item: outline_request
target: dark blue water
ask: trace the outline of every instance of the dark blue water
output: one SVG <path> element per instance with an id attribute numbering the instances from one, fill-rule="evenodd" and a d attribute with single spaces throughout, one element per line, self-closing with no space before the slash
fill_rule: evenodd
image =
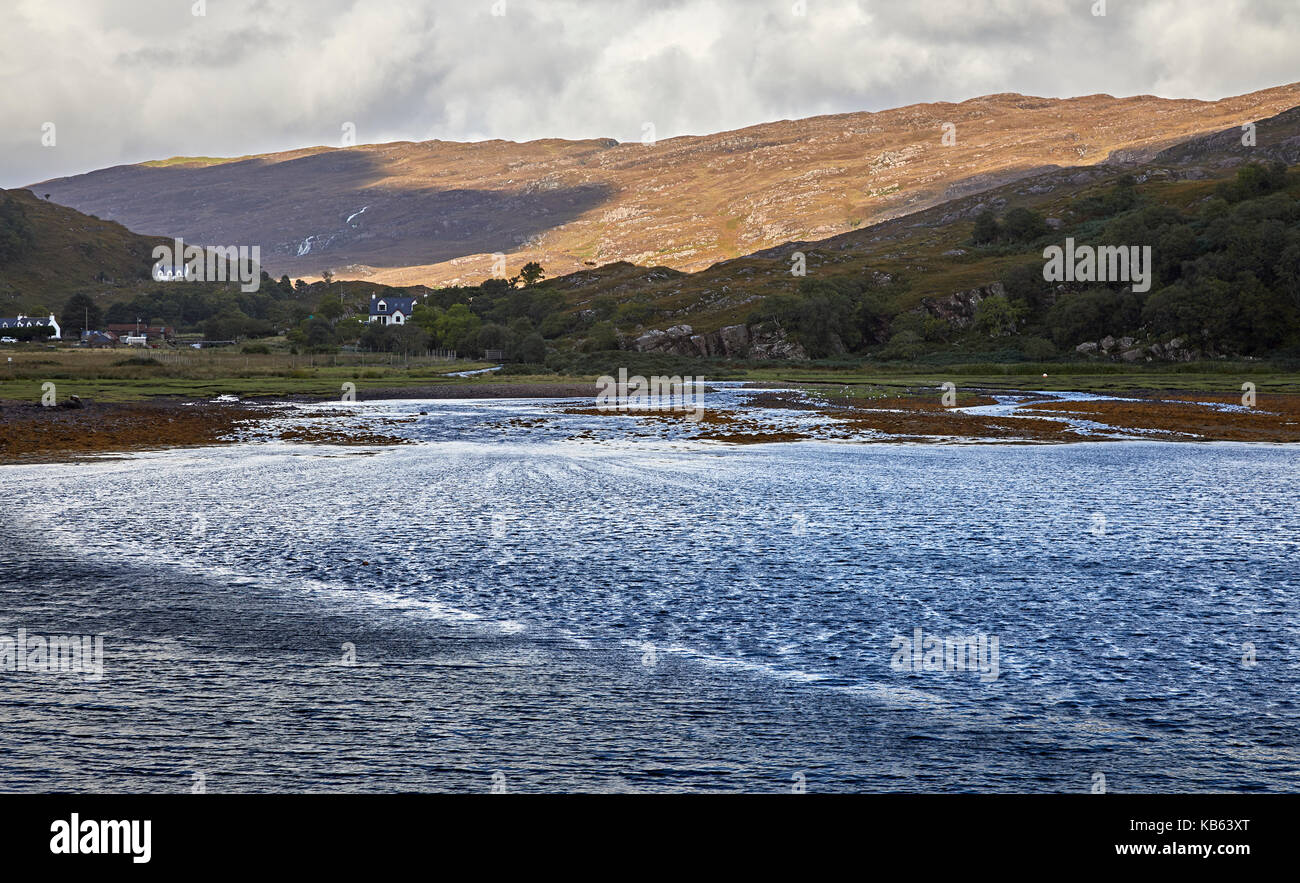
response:
<path id="1" fill-rule="evenodd" d="M 416 419 L 395 429 L 420 444 L 363 450 L 262 444 L 148 455 L 93 464 L 0 468 L 0 632 L 103 635 L 105 677 L 94 683 L 73 672 L 0 672 L 0 790 L 187 791 L 200 776 L 209 791 L 490 791 L 644 790 L 787 791 L 801 779 L 809 791 L 1088 791 L 1102 774 L 1110 791 L 1293 791 L 1300 780 L 1298 449 L 1286 446 L 1102 443 L 1063 446 L 775 445 L 736 447 L 623 436 L 604 420 L 595 440 L 575 437 L 593 418 L 561 417 L 542 427 L 509 427 L 510 418 L 548 412 L 537 403 L 384 403 L 365 412 Z M 998 638 L 997 678 L 970 671 L 897 671 L 891 642 L 918 630 L 937 636 L 979 634 Z"/>

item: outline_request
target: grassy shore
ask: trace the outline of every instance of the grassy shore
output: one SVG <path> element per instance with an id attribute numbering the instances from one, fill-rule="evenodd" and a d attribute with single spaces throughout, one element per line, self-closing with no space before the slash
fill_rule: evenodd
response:
<path id="1" fill-rule="evenodd" d="M 491 363 L 453 362 L 423 358 L 405 359 L 385 354 L 298 355 L 278 354 L 247 354 L 220 351 L 158 352 L 107 350 L 30 350 L 4 353 L 6 361 L 0 362 L 0 400 L 40 401 L 44 383 L 54 383 L 58 398 L 74 395 L 101 402 L 130 402 L 165 396 L 199 399 L 228 395 L 271 398 L 339 398 L 345 383 L 354 383 L 359 391 L 369 388 L 411 387 L 476 382 L 471 378 L 448 377 L 452 373 L 491 367 Z"/>
<path id="2" fill-rule="evenodd" d="M 491 367 L 485 362 L 455 362 L 384 354 L 292 355 L 281 353 L 249 354 L 227 351 L 151 351 L 6 348 L 0 366 L 0 399 L 40 402 L 44 383 L 54 383 L 58 397 L 73 395 L 100 402 L 131 402 L 166 396 L 200 400 L 229 394 L 243 398 L 336 398 L 346 383 L 354 383 L 361 399 L 367 390 L 426 389 L 448 386 L 488 389 L 502 383 L 518 386 L 592 383 L 600 373 L 615 374 L 623 366 L 632 374 L 684 374 L 778 386 L 836 386 L 904 393 L 910 390 L 932 390 L 949 381 L 958 387 L 997 390 L 1047 389 L 1108 393 L 1131 392 L 1172 393 L 1181 392 L 1240 393 L 1245 382 L 1253 383 L 1259 392 L 1300 393 L 1300 373 L 1262 362 L 1220 362 L 1126 365 L 1103 363 L 920 366 L 903 364 L 795 364 L 675 361 L 666 365 L 631 352 L 584 360 L 583 369 L 572 373 L 488 374 L 465 378 L 449 375 Z"/>
<path id="3" fill-rule="evenodd" d="M 748 381 L 777 385 L 875 387 L 887 390 L 934 389 L 949 381 L 958 387 L 992 390 L 1042 390 L 1108 393 L 1141 392 L 1173 392 L 1240 393 L 1244 383 L 1253 383 L 1259 392 L 1300 393 L 1300 372 L 1279 370 L 1276 366 L 1247 362 L 1204 363 L 1147 365 L 1045 364 L 859 367 L 841 369 L 790 367 L 757 368 L 746 373 Z"/>

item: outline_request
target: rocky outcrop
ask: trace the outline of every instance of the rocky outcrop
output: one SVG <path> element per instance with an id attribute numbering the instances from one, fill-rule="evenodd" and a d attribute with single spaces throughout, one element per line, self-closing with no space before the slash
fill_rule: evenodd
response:
<path id="1" fill-rule="evenodd" d="M 1082 343 L 1075 347 L 1076 353 L 1093 358 L 1102 358 L 1130 363 L 1141 361 L 1163 361 L 1186 362 L 1209 357 L 1217 357 L 1214 352 L 1187 346 L 1183 338 L 1176 338 L 1164 343 L 1157 342 L 1146 344 L 1140 344 L 1132 337 L 1115 338 L 1108 336 L 1100 341 Z"/>
<path id="2" fill-rule="evenodd" d="M 1247 143 L 1241 125 L 1236 125 L 1216 133 L 1185 140 L 1160 152 L 1153 160 L 1161 163 L 1226 165 L 1225 159 L 1235 159 L 1239 162 L 1278 160 L 1290 165 L 1300 162 L 1300 137 L 1294 134 L 1300 122 L 1300 107 L 1293 107 L 1276 115 L 1263 119 L 1256 118 L 1255 144 Z"/>
<path id="3" fill-rule="evenodd" d="M 761 360 L 805 360 L 809 357 L 801 345 L 788 339 L 783 330 L 773 326 L 730 325 L 712 332 L 696 333 L 691 325 L 679 324 L 664 330 L 645 331 L 632 342 L 631 348 L 641 352 L 660 352 L 685 356 L 743 358 Z"/>
<path id="4" fill-rule="evenodd" d="M 927 297 L 922 299 L 921 304 L 933 316 L 946 321 L 960 328 L 968 327 L 974 320 L 979 303 L 989 297 L 1005 295 L 1005 290 L 1001 282 L 996 282 L 986 286 L 965 291 L 959 291 L 942 298 Z"/>

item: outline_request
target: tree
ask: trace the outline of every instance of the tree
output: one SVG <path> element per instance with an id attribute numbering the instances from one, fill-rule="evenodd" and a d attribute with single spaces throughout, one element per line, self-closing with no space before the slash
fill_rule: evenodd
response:
<path id="1" fill-rule="evenodd" d="M 847 330 L 848 325 L 844 320 L 843 304 L 831 293 L 820 292 L 805 298 L 800 304 L 796 324 L 796 336 L 811 358 L 822 358 L 843 353 L 845 348 L 841 332 Z"/>
<path id="2" fill-rule="evenodd" d="M 1006 296 L 996 295 L 985 299 L 978 305 L 974 322 L 975 331 L 990 337 L 1001 337 L 1014 334 L 1018 324 L 1014 309 Z"/>
<path id="3" fill-rule="evenodd" d="M 494 323 L 489 323 L 481 326 L 477 336 L 477 348 L 481 350 L 496 349 L 505 349 L 507 338 L 506 328 Z"/>
<path id="4" fill-rule="evenodd" d="M 509 322 L 506 328 L 506 337 L 507 349 L 514 349 L 519 342 L 533 333 L 535 329 L 533 324 L 527 317 L 519 316 Z"/>
<path id="5" fill-rule="evenodd" d="M 1010 210 L 1005 217 L 1002 226 L 1003 233 L 1006 238 L 1018 242 L 1030 242 L 1045 234 L 1048 229 L 1044 220 L 1040 215 L 1026 208 L 1018 207 Z"/>
<path id="6" fill-rule="evenodd" d="M 1126 306 L 1124 296 L 1108 288 L 1094 287 L 1081 292 L 1066 295 L 1057 300 L 1047 313 L 1046 322 L 1056 343 L 1061 346 L 1072 348 L 1081 342 L 1096 341 L 1108 335 L 1120 334 L 1136 323 Z"/>
<path id="7" fill-rule="evenodd" d="M 1023 309 L 1027 315 L 1037 318 L 1049 306 L 1053 296 L 1052 285 L 1043 279 L 1043 263 L 1039 261 L 1034 263 L 1014 265 L 1003 272 L 1001 280 L 1007 296 L 1013 305 Z"/>
<path id="8" fill-rule="evenodd" d="M 337 345 L 333 329 L 329 321 L 319 317 L 309 321 L 306 327 L 304 337 L 305 344 L 313 351 L 317 352 L 331 350 Z"/>
<path id="9" fill-rule="evenodd" d="M 437 336 L 437 322 L 444 312 L 436 306 L 424 303 L 416 303 L 413 308 L 411 322 L 421 328 L 427 333 L 435 337 Z"/>
<path id="10" fill-rule="evenodd" d="M 527 263 L 521 268 L 519 276 L 526 288 L 531 287 L 539 282 L 545 276 L 545 272 L 543 268 L 538 262 L 533 261 Z"/>
<path id="11" fill-rule="evenodd" d="M 435 320 L 436 337 L 440 346 L 468 353 L 474 349 L 481 321 L 465 304 L 453 304 Z"/>
<path id="12" fill-rule="evenodd" d="M 971 239 L 974 244 L 991 244 L 999 238 L 1001 231 L 995 215 L 991 209 L 985 209 L 976 217 Z"/>
<path id="13" fill-rule="evenodd" d="M 332 284 L 334 277 L 333 271 L 327 268 L 322 273 L 322 278 L 324 282 L 328 285 Z"/>
<path id="14" fill-rule="evenodd" d="M 0 203 L 0 265 L 10 263 L 24 256 L 35 245 L 35 234 L 23 208 L 17 201 L 7 197 Z"/>
<path id="15" fill-rule="evenodd" d="M 424 330 L 414 324 L 396 325 L 386 325 L 374 323 L 366 325 L 360 339 L 361 345 L 371 350 L 399 353 L 417 353 L 429 348 L 430 337 Z"/>
<path id="16" fill-rule="evenodd" d="M 84 293 L 78 293 L 70 297 L 64 306 L 60 318 L 60 324 L 63 336 L 69 339 L 80 338 L 83 331 L 96 329 L 102 326 L 104 320 L 102 311 L 89 295 Z"/>
<path id="17" fill-rule="evenodd" d="M 619 340 L 615 329 L 608 321 L 601 321 L 593 325 L 582 343 L 581 348 L 584 352 L 612 351 L 619 349 Z"/>
<path id="18" fill-rule="evenodd" d="M 229 307 L 218 314 L 207 319 L 202 326 L 204 336 L 210 340 L 236 340 L 246 335 L 248 331 L 250 322 L 249 317 L 233 307 Z"/>
<path id="19" fill-rule="evenodd" d="M 530 364 L 541 364 L 545 362 L 546 354 L 546 344 L 540 334 L 533 333 L 523 339 L 516 347 L 513 354 L 517 361 Z"/>
<path id="20" fill-rule="evenodd" d="M 320 303 L 317 307 L 315 313 L 316 316 L 325 320 L 332 324 L 342 317 L 345 311 L 344 305 L 334 298 L 326 297 Z"/>
<path id="21" fill-rule="evenodd" d="M 556 312 L 548 315 L 543 319 L 539 327 L 539 331 L 544 338 L 551 339 L 560 337 L 568 330 L 569 322 L 569 317 L 562 313 Z"/>
<path id="22" fill-rule="evenodd" d="M 1231 203 L 1262 196 L 1284 188 L 1287 184 L 1287 166 L 1283 163 L 1275 161 L 1267 165 L 1249 163 L 1239 168 L 1235 180 L 1221 182 L 1218 186 L 1217 193 Z"/>
<path id="23" fill-rule="evenodd" d="M 361 336 L 363 332 L 369 325 L 363 322 L 356 315 L 341 320 L 335 325 L 334 330 L 336 338 L 339 342 L 355 343 Z"/>

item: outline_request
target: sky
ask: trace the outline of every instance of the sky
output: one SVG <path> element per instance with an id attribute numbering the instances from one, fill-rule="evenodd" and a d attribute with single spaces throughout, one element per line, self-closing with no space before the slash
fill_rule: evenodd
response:
<path id="1" fill-rule="evenodd" d="M 426 139 L 460 140 L 608 137 L 637 142 L 653 123 L 656 138 L 716 132 L 774 120 L 969 98 L 1003 91 L 1061 98 L 1100 93 L 1214 99 L 1300 80 L 1300 3 L 1295 0 L 3 0 L 0 59 L 0 187 L 12 187 L 109 166 L 175 156 L 237 156 L 310 146 Z"/>

